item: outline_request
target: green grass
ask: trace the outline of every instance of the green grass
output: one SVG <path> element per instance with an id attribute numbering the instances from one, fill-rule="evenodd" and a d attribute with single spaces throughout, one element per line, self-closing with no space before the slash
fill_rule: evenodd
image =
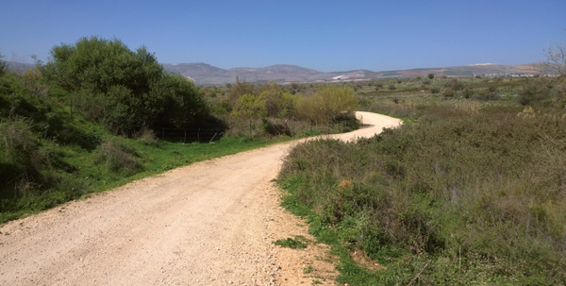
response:
<path id="1" fill-rule="evenodd" d="M 147 145 L 138 140 L 120 138 L 124 144 L 135 150 L 135 158 L 139 165 L 133 170 L 120 169 L 115 170 L 103 162 L 95 165 L 98 148 L 90 152 L 76 146 L 64 146 L 54 147 L 57 157 L 61 164 L 72 167 L 69 173 L 59 170 L 50 170 L 49 173 L 57 176 L 60 183 L 41 194 L 29 194 L 10 199 L 6 198 L 2 200 L 2 211 L 0 215 L 0 223 L 20 217 L 24 215 L 44 210 L 67 201 L 79 198 L 89 193 L 102 192 L 125 184 L 134 180 L 164 172 L 168 170 L 187 165 L 192 163 L 233 154 L 261 147 L 291 139 L 282 137 L 275 140 L 239 138 L 222 138 L 212 143 L 193 143 L 187 144 L 162 141 L 156 146 Z M 43 144 L 50 144 L 48 141 Z"/>
<path id="2" fill-rule="evenodd" d="M 278 240 L 274 242 L 274 244 L 283 247 L 285 247 L 293 249 L 304 249 L 307 247 L 307 243 L 309 242 L 305 237 L 301 236 L 295 236 L 295 239 L 290 238 Z"/>
<path id="3" fill-rule="evenodd" d="M 309 265 L 309 266 L 303 269 L 303 273 L 307 274 L 312 272 L 316 270 L 312 265 Z"/>

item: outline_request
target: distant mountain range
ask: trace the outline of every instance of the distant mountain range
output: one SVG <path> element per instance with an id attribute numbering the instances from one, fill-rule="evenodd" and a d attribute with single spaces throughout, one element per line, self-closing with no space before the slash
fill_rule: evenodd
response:
<path id="1" fill-rule="evenodd" d="M 424 68 L 404 70 L 381 71 L 377 72 L 366 70 L 356 70 L 340 72 L 320 72 L 315 70 L 293 65 L 276 65 L 260 68 L 234 68 L 226 70 L 203 63 L 186 63 L 182 64 L 162 64 L 165 70 L 171 72 L 178 73 L 186 77 L 190 77 L 197 85 L 214 85 L 230 83 L 234 83 L 237 77 L 242 80 L 252 83 L 260 83 L 273 80 L 279 83 L 302 82 L 325 82 L 358 81 L 376 79 L 404 77 L 414 77 L 418 76 L 425 77 L 430 73 L 440 76 L 457 77 L 482 75 L 480 76 L 501 76 L 527 76 L 537 74 L 537 70 L 533 64 L 517 65 L 479 64 L 463 66 L 435 68 Z"/>
<path id="2" fill-rule="evenodd" d="M 8 68 L 14 71 L 22 73 L 28 70 L 28 69 L 32 69 L 35 65 L 35 64 L 26 63 L 11 61 L 6 61 L 7 65 L 8 63 Z"/>
<path id="3" fill-rule="evenodd" d="M 226 70 L 204 63 L 185 63 L 181 64 L 161 64 L 166 71 L 180 74 L 191 79 L 198 85 L 220 85 L 236 82 L 236 77 L 251 83 L 264 83 L 272 80 L 281 83 L 290 83 L 294 82 L 301 83 L 328 82 L 353 81 L 361 81 L 365 80 L 408 77 L 425 77 L 430 73 L 440 76 L 457 77 L 482 75 L 491 77 L 510 76 L 514 77 L 536 75 L 538 71 L 533 64 L 515 65 L 481 64 L 451 67 L 433 68 L 423 68 L 403 70 L 381 71 L 377 72 L 366 70 L 357 70 L 337 72 L 322 72 L 298 66 L 281 64 L 260 68 L 234 68 Z M 28 69 L 33 68 L 34 64 L 7 61 L 9 67 L 13 70 L 23 72 Z"/>

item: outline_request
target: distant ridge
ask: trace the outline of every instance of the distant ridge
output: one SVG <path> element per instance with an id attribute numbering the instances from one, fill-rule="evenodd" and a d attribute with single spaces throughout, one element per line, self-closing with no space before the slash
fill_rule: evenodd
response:
<path id="1" fill-rule="evenodd" d="M 294 65 L 280 64 L 260 68 L 240 67 L 225 70 L 205 63 L 200 62 L 196 63 L 161 64 L 166 71 L 180 74 L 191 79 L 198 85 L 222 85 L 235 82 L 237 77 L 251 83 L 264 83 L 270 81 L 275 81 L 279 83 L 316 83 L 350 81 L 361 81 L 365 80 L 410 77 L 426 77 L 430 72 L 437 76 L 460 77 L 478 76 L 498 77 L 505 76 L 515 77 L 524 76 L 530 76 L 540 73 L 534 64 L 512 65 L 504 65 L 489 63 L 472 64 L 464 66 L 429 68 L 421 68 L 402 70 L 381 71 L 377 72 L 362 69 L 347 71 L 323 72 Z M 8 62 L 9 67 L 13 70 L 20 72 L 33 68 L 34 64 L 12 62 Z"/>
<path id="2" fill-rule="evenodd" d="M 290 74 L 294 75 L 299 74 L 306 74 L 304 75 L 313 74 L 320 74 L 321 72 L 314 70 L 294 65 L 278 64 L 279 65 L 274 65 L 262 68 L 234 68 L 227 70 L 233 72 L 246 72 L 261 73 L 284 74 Z"/>
<path id="3" fill-rule="evenodd" d="M 24 63 L 12 61 L 6 61 L 7 65 L 8 63 L 8 68 L 14 71 L 21 73 L 25 72 L 27 70 L 32 69 L 35 65 L 36 64 Z"/>
<path id="4" fill-rule="evenodd" d="M 275 81 L 279 83 L 304 82 L 325 82 L 358 81 L 377 79 L 426 76 L 430 73 L 440 76 L 456 77 L 483 76 L 495 77 L 506 76 L 518 77 L 536 75 L 538 71 L 533 64 L 515 65 L 504 65 L 489 63 L 472 64 L 465 66 L 430 68 L 422 68 L 403 70 L 382 71 L 376 72 L 362 69 L 349 71 L 327 72 L 322 72 L 294 65 L 280 64 L 260 68 L 242 67 L 223 69 L 204 63 L 184 63 L 182 64 L 163 64 L 164 69 L 170 72 L 178 73 L 194 80 L 197 85 L 222 85 L 228 83 L 234 83 L 237 77 L 251 83 L 261 83 L 271 81 Z"/>

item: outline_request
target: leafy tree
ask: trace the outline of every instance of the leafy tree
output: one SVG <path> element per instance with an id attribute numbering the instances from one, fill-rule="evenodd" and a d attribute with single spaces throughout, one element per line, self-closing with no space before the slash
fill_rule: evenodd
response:
<path id="1" fill-rule="evenodd" d="M 63 44 L 52 49 L 51 54 L 52 59 L 42 68 L 42 73 L 47 81 L 68 91 L 75 99 L 78 108 L 87 118 L 98 121 L 117 134 L 132 134 L 144 128 L 161 127 L 187 127 L 195 124 L 204 119 L 208 112 L 201 93 L 192 83 L 178 75 L 166 73 L 158 62 L 154 54 L 150 53 L 143 46 L 133 52 L 118 39 L 108 40 L 96 37 L 79 39 L 74 45 Z"/>
<path id="2" fill-rule="evenodd" d="M 428 76 L 428 77 L 431 81 L 434 77 L 434 74 L 433 73 L 429 73 Z"/>
<path id="3" fill-rule="evenodd" d="M 233 110 L 232 115 L 247 118 L 263 118 L 267 116 L 266 102 L 262 95 L 258 96 L 251 94 L 245 94 L 241 96 L 237 99 L 236 104 Z"/>

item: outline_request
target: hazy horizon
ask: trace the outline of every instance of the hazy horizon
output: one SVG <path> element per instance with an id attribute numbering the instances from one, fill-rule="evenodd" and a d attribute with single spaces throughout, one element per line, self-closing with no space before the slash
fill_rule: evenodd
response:
<path id="1" fill-rule="evenodd" d="M 24 1 L 9 1 L 3 4 L 4 15 L 0 20 L 0 51 L 6 60 L 33 62 L 30 57 L 35 54 L 45 62 L 52 47 L 62 43 L 73 44 L 82 37 L 98 36 L 106 39 L 119 38 L 133 51 L 144 44 L 163 64 L 195 63 L 200 62 L 224 69 L 243 67 L 259 68 L 280 64 L 289 64 L 325 72 L 362 69 L 378 71 L 455 66 L 488 63 L 509 65 L 533 63 L 544 59 L 544 51 L 556 41 L 563 41 L 566 37 L 566 18 L 562 17 L 566 9 L 566 1 L 489 1 L 481 0 L 465 3 L 450 1 L 400 1 L 381 3 L 374 1 L 320 1 L 294 1 L 277 2 L 255 1 L 173 1 L 166 4 L 128 1 L 112 2 L 106 0 L 89 3 L 70 1 L 51 3 L 36 0 Z"/>

